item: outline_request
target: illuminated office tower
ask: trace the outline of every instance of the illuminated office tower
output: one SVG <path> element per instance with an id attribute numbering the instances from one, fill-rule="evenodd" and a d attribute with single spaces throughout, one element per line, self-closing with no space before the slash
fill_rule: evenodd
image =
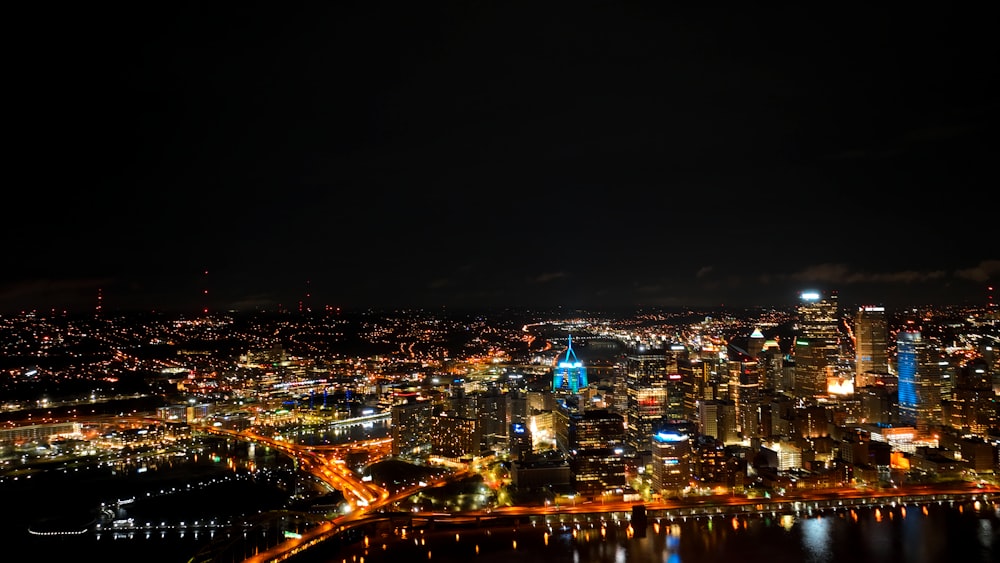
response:
<path id="1" fill-rule="evenodd" d="M 857 311 L 854 324 L 856 359 L 855 389 L 872 385 L 879 375 L 885 375 L 889 374 L 887 321 L 884 307 L 878 306 L 861 306 Z"/>
<path id="2" fill-rule="evenodd" d="M 519 389 L 512 389 L 504 394 L 505 408 L 505 423 L 509 429 L 514 424 L 526 425 L 530 422 L 528 399 L 526 392 Z"/>
<path id="3" fill-rule="evenodd" d="M 917 410 L 919 406 L 918 385 L 919 353 L 923 346 L 920 330 L 910 329 L 901 330 L 897 336 L 897 352 L 898 404 L 900 423 L 907 426 L 917 426 Z"/>
<path id="4" fill-rule="evenodd" d="M 682 358 L 678 363 L 678 369 L 682 376 L 683 398 L 683 416 L 687 421 L 700 422 L 700 403 L 714 398 L 714 388 L 711 383 L 713 365 L 699 358 Z"/>
<path id="5" fill-rule="evenodd" d="M 914 426 L 918 434 L 925 436 L 931 432 L 933 427 L 942 423 L 941 387 L 942 377 L 948 363 L 940 360 L 940 355 L 914 323 L 897 334 L 897 361 L 899 418 L 901 423 Z"/>
<path id="6" fill-rule="evenodd" d="M 785 370 L 785 356 L 780 347 L 776 339 L 769 339 L 764 342 L 762 350 L 760 351 L 758 361 L 763 368 L 762 375 L 761 388 L 763 392 L 784 391 L 786 378 L 784 374 Z"/>
<path id="7" fill-rule="evenodd" d="M 666 427 L 652 436 L 652 466 L 651 485 L 653 493 L 658 493 L 664 496 L 676 496 L 688 486 L 692 476 L 691 467 L 692 448 L 690 434 L 681 428 Z"/>
<path id="8" fill-rule="evenodd" d="M 684 419 L 684 389 L 679 362 L 687 356 L 685 347 L 678 345 L 667 346 L 663 344 L 653 347 L 637 344 L 630 347 L 625 360 L 625 377 L 627 385 L 627 443 L 637 452 L 649 452 L 653 435 L 662 425 Z"/>
<path id="9" fill-rule="evenodd" d="M 951 363 L 944 358 L 943 353 L 934 343 L 933 339 L 927 343 L 918 359 L 920 363 L 918 371 L 919 379 L 919 391 L 920 403 L 917 414 L 917 430 L 924 436 L 934 433 L 943 424 L 942 405 L 942 394 L 944 375 L 951 370 Z M 949 380 L 949 390 L 951 385 Z"/>
<path id="10" fill-rule="evenodd" d="M 762 368 L 756 361 L 748 360 L 746 361 L 731 361 L 732 382 L 729 387 L 734 391 L 731 397 L 735 404 L 737 420 L 738 431 L 744 438 L 760 437 L 760 400 L 761 396 L 760 383 L 760 375 Z"/>
<path id="11" fill-rule="evenodd" d="M 764 348 L 766 342 L 766 338 L 759 328 L 755 328 L 749 337 L 747 350 L 752 357 L 756 359 L 760 357 L 760 355 Z"/>
<path id="12" fill-rule="evenodd" d="M 793 394 L 797 397 L 808 398 L 827 394 L 828 381 L 836 379 L 840 353 L 840 344 L 838 322 L 838 304 L 836 292 L 821 293 L 814 291 L 807 291 L 800 294 L 800 305 L 798 309 L 798 334 L 795 338 L 794 355 L 795 366 Z"/>
<path id="13" fill-rule="evenodd" d="M 624 450 L 625 428 L 623 416 L 605 409 L 595 409 L 579 412 L 559 407 L 553 414 L 557 445 L 566 455 L 571 468 L 572 482 L 577 493 L 588 498 L 598 498 L 602 495 L 624 487 L 626 483 Z"/>
<path id="14" fill-rule="evenodd" d="M 679 344 L 673 344 L 668 346 L 667 354 L 669 371 L 665 384 L 667 391 L 664 414 L 664 418 L 669 422 L 689 421 L 685 407 L 685 377 L 693 377 L 693 372 L 685 368 L 686 362 L 683 361 L 688 357 L 686 348 Z"/>
<path id="15" fill-rule="evenodd" d="M 508 435 L 508 448 L 511 459 L 523 461 L 533 452 L 533 438 L 530 429 L 524 424 L 516 422 L 510 424 Z"/>
<path id="16" fill-rule="evenodd" d="M 431 450 L 431 439 L 433 424 L 434 406 L 430 401 L 415 400 L 391 405 L 391 443 L 393 456 L 408 455 L 419 456 L 429 454 Z"/>
<path id="17" fill-rule="evenodd" d="M 482 447 L 482 434 L 479 419 L 455 416 L 446 411 L 438 414 L 432 418 L 431 453 L 445 457 L 456 458 L 481 455 Z"/>
<path id="18" fill-rule="evenodd" d="M 567 390 L 572 394 L 578 394 L 580 389 L 584 388 L 588 385 L 586 368 L 576 355 L 572 348 L 572 340 L 570 334 L 568 340 L 567 349 L 564 357 L 558 361 L 553 376 L 552 388 L 554 392 Z"/>
<path id="19" fill-rule="evenodd" d="M 699 408 L 699 415 L 697 425 L 698 431 L 700 435 L 721 439 L 719 430 L 720 410 L 720 401 L 712 399 L 700 401 Z"/>
<path id="20" fill-rule="evenodd" d="M 1000 413 L 997 409 L 996 399 L 989 362 L 985 358 L 980 357 L 968 361 L 957 370 L 952 396 L 943 405 L 943 416 L 950 426 L 963 432 L 980 435 L 984 435 L 997 426 Z"/>
<path id="21" fill-rule="evenodd" d="M 466 394 L 461 402 L 462 407 L 459 411 L 460 415 L 478 420 L 485 447 L 490 448 L 496 444 L 506 442 L 507 438 L 506 410 L 506 398 L 497 387 L 490 387 L 485 390 L 477 390 Z"/>

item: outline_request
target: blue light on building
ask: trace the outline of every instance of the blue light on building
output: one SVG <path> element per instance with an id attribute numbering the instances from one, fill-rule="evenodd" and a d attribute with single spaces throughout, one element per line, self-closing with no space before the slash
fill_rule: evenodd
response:
<path id="1" fill-rule="evenodd" d="M 917 346 L 921 339 L 920 331 L 905 331 L 900 333 L 897 343 L 898 385 L 898 400 L 901 421 L 907 424 L 914 424 L 916 420 L 916 413 L 918 405 L 917 384 L 918 359 Z"/>
<path id="2" fill-rule="evenodd" d="M 588 383 L 586 369 L 583 364 L 577 357 L 572 348 L 571 334 L 569 335 L 568 342 L 568 347 L 565 356 L 558 362 L 554 373 L 552 386 L 553 390 L 558 390 L 568 388 L 571 393 L 578 393 L 581 388 L 587 387 Z"/>
<path id="3" fill-rule="evenodd" d="M 654 435 L 654 439 L 659 442 L 682 442 L 687 440 L 690 438 L 686 435 L 672 432 L 659 432 Z"/>

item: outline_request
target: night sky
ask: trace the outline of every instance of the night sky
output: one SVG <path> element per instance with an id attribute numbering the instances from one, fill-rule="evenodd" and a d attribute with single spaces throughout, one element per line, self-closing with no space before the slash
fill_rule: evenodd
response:
<path id="1" fill-rule="evenodd" d="M 994 20 L 977 6 L 863 3 L 689 8 L 670 2 L 333 2 L 206 2 L 38 4 L 7 13 L 14 40 L 7 40 L 8 180 L 2 215 L 3 267 L 0 271 L 0 313 L 35 310 L 91 311 L 101 292 L 105 310 L 263 310 L 334 307 L 554 307 L 587 308 L 791 305 L 803 289 L 836 289 L 843 305 L 980 304 L 1000 274 L 998 182 L 998 43 Z"/>

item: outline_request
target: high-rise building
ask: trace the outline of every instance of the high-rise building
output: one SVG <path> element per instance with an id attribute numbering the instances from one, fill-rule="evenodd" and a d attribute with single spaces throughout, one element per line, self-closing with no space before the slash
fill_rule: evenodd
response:
<path id="1" fill-rule="evenodd" d="M 652 464 L 651 487 L 653 492 L 673 496 L 689 486 L 692 477 L 691 464 L 692 450 L 691 446 L 692 436 L 682 428 L 665 427 L 652 436 Z"/>
<path id="2" fill-rule="evenodd" d="M 712 399 L 701 401 L 698 423 L 698 430 L 701 435 L 721 439 L 719 428 L 721 404 L 719 400 Z"/>
<path id="3" fill-rule="evenodd" d="M 927 436 L 943 423 L 942 410 L 942 382 L 944 373 L 950 369 L 940 346 L 935 345 L 936 339 L 927 337 L 922 331 L 919 322 L 911 318 L 897 334 L 896 354 L 898 382 L 898 399 L 900 424 L 915 426 L 918 436 Z"/>
<path id="4" fill-rule="evenodd" d="M 512 424 L 517 424 L 528 425 L 530 418 L 530 412 L 527 395 L 524 390 L 516 389 L 512 389 L 503 395 L 505 403 L 505 423 L 509 429 Z"/>
<path id="5" fill-rule="evenodd" d="M 623 415 L 604 409 L 595 409 L 580 411 L 567 408 L 558 408 L 553 414 L 557 446 L 567 456 L 572 472 L 572 482 L 577 493 L 589 498 L 596 498 L 603 494 L 620 489 L 626 485 L 624 444 L 626 435 Z"/>
<path id="6" fill-rule="evenodd" d="M 431 450 L 431 436 L 433 432 L 433 418 L 434 408 L 432 403 L 428 401 L 413 400 L 395 404 L 391 407 L 391 428 L 392 446 L 391 451 L 394 456 L 407 455 L 419 456 L 428 454 Z"/>
<path id="7" fill-rule="evenodd" d="M 787 379 L 784 374 L 785 370 L 785 356 L 780 347 L 779 342 L 775 339 L 768 339 L 763 344 L 762 350 L 758 353 L 758 362 L 763 366 L 761 386 L 762 391 L 769 392 L 776 391 L 781 392 L 786 388 L 785 381 Z"/>
<path id="8" fill-rule="evenodd" d="M 506 443 L 507 439 L 506 434 L 508 428 L 506 420 L 506 400 L 496 387 L 491 387 L 485 390 L 465 393 L 452 400 L 452 412 L 458 416 L 478 420 L 481 435 L 484 441 L 483 448 L 491 448 L 498 443 Z"/>
<path id="9" fill-rule="evenodd" d="M 445 457 L 456 458 L 466 457 L 479 455 L 482 450 L 482 434 L 479 419 L 455 416 L 448 412 L 442 412 L 432 418 L 431 453 Z"/>
<path id="10" fill-rule="evenodd" d="M 838 301 L 836 292 L 805 291 L 800 294 L 800 304 L 798 308 L 798 327 L 799 333 L 796 337 L 794 349 L 795 367 L 793 395 L 802 398 L 811 398 L 828 393 L 828 383 L 838 377 L 837 368 L 840 356 L 840 342 L 838 322 Z"/>
<path id="11" fill-rule="evenodd" d="M 657 346 L 635 345 L 630 348 L 625 358 L 625 373 L 628 397 L 626 416 L 627 424 L 627 444 L 637 452 L 649 452 L 653 435 L 665 424 L 684 420 L 684 387 L 679 362 L 688 355 L 684 346 L 661 344 Z"/>
<path id="12" fill-rule="evenodd" d="M 508 447 L 511 459 L 523 461 L 533 452 L 533 439 L 530 429 L 524 424 L 515 422 L 511 424 L 508 433 L 508 438 L 509 442 Z"/>
<path id="13" fill-rule="evenodd" d="M 909 328 L 900 331 L 897 336 L 897 354 L 896 358 L 898 383 L 898 403 L 900 423 L 909 426 L 915 426 L 917 422 L 917 410 L 919 406 L 918 383 L 919 355 L 923 345 L 920 330 Z"/>
<path id="14" fill-rule="evenodd" d="M 762 367 L 754 360 L 743 358 L 744 361 L 730 361 L 731 371 L 733 375 L 730 388 L 733 392 L 732 399 L 735 404 L 736 410 L 738 431 L 745 438 L 760 437 L 760 402 L 761 394 L 760 383 Z"/>
<path id="15" fill-rule="evenodd" d="M 566 353 L 557 363 L 553 376 L 552 388 L 554 392 L 567 391 L 571 394 L 578 394 L 580 390 L 588 386 L 587 370 L 583 363 L 577 357 L 572 347 L 572 335 L 568 335 L 568 340 Z"/>
<path id="16" fill-rule="evenodd" d="M 885 308 L 881 306 L 866 305 L 859 307 L 855 317 L 854 327 L 856 360 L 855 389 L 872 385 L 877 377 L 889 373 L 889 353 L 887 322 Z"/>
<path id="17" fill-rule="evenodd" d="M 993 387 L 989 361 L 984 358 L 976 358 L 967 362 L 959 368 L 951 397 L 943 401 L 943 417 L 950 426 L 965 433 L 986 434 L 990 428 L 997 427 L 999 414 L 996 395 Z"/>
<path id="18" fill-rule="evenodd" d="M 683 358 L 678 361 L 678 369 L 682 376 L 683 398 L 683 417 L 688 421 L 698 422 L 700 417 L 700 405 L 704 400 L 714 399 L 714 388 L 711 383 L 712 364 L 699 358 Z"/>

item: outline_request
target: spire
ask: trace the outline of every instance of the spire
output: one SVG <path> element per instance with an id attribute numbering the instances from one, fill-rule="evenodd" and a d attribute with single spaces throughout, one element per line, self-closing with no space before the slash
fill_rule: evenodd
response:
<path id="1" fill-rule="evenodd" d="M 576 355 L 572 348 L 571 334 L 569 334 L 567 349 L 565 356 L 558 362 L 553 375 L 553 390 L 563 389 L 566 385 L 572 393 L 578 393 L 579 389 L 587 386 L 588 382 L 586 373 L 586 369 Z"/>
<path id="2" fill-rule="evenodd" d="M 571 362 L 573 363 L 578 362 L 576 355 L 572 348 L 572 336 L 570 333 L 568 336 L 568 345 L 564 362 Z"/>

